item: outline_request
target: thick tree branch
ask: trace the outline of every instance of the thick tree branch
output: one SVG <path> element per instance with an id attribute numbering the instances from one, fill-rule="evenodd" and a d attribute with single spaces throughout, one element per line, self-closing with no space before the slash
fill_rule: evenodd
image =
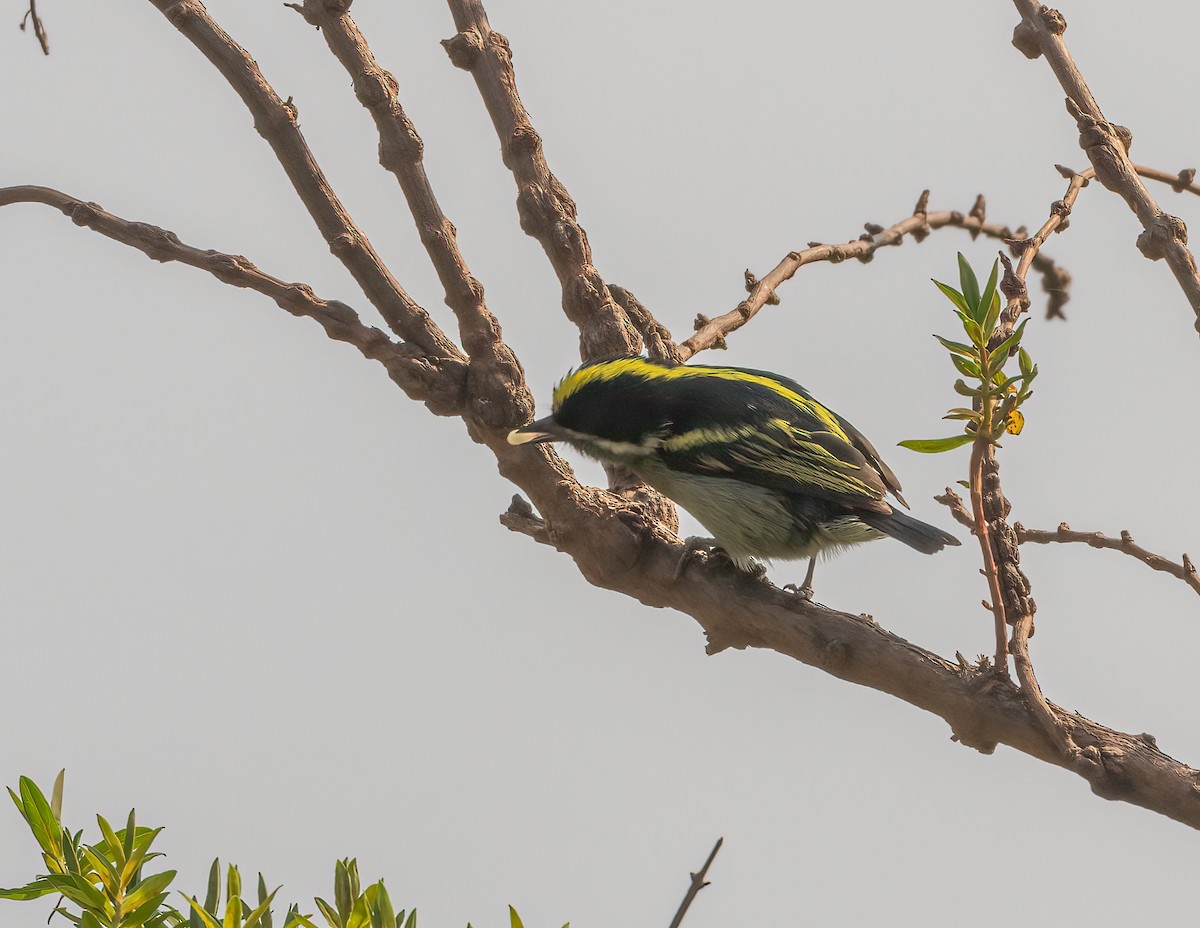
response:
<path id="1" fill-rule="evenodd" d="M 517 89 L 511 50 L 506 38 L 492 29 L 480 0 L 448 0 L 458 34 L 442 43 L 454 65 L 472 73 L 500 140 L 503 161 L 512 173 L 518 187 L 517 207 L 522 229 L 542 245 L 561 284 L 564 313 L 580 330 L 580 352 L 584 359 L 616 354 L 636 353 L 641 349 L 639 335 L 617 303 L 593 263 L 587 235 L 577 220 L 576 205 L 561 182 L 550 171 L 539 134 L 534 129 Z"/>
<path id="2" fill-rule="evenodd" d="M 765 277 L 758 281 L 747 298 L 732 311 L 711 319 L 701 315 L 696 318 L 696 333 L 679 346 L 681 359 L 685 360 L 706 349 L 724 347 L 726 336 L 742 327 L 769 302 L 776 289 L 805 265 L 825 261 L 837 264 L 852 257 L 864 263 L 871 260 L 878 249 L 902 244 L 906 235 L 920 242 L 933 230 L 949 227 L 965 229 L 974 236 L 981 235 L 1006 241 L 1021 239 L 1020 230 L 1016 233 L 1008 227 L 986 222 L 982 197 L 978 198 L 972 211 L 967 214 L 955 211 L 927 212 L 929 193 L 927 189 L 921 195 L 911 216 L 886 228 L 871 224 L 866 225 L 867 232 L 855 240 L 836 245 L 813 242 L 804 250 L 791 252 Z M 1047 259 L 1043 265 L 1046 289 L 1052 294 L 1052 305 L 1056 313 L 1066 301 L 1066 289 L 1071 277 Z"/>
<path id="3" fill-rule="evenodd" d="M 1200 829 L 1200 772 L 1160 752 L 1150 736 L 1123 734 L 1051 705 L 1055 720 L 1082 750 L 1084 762 L 1077 762 L 1052 741 L 1015 688 L 989 672 L 950 662 L 887 631 L 868 619 L 809 603 L 739 571 L 709 562 L 690 569 L 686 583 L 675 580 L 675 568 L 684 546 L 609 493 L 553 480 L 540 468 L 541 455 L 536 449 L 503 447 L 489 442 L 500 461 L 501 473 L 528 492 L 546 521 L 525 513 L 523 518 L 506 520 L 509 527 L 548 542 L 572 555 L 588 582 L 632 596 L 649 606 L 674 608 L 694 617 L 707 634 L 710 654 L 729 648 L 766 647 L 846 680 L 887 693 L 947 720 L 957 740 L 988 754 L 1000 743 L 1082 775 L 1100 797 L 1124 800 Z"/>
<path id="4" fill-rule="evenodd" d="M 1196 328 L 1200 333 L 1200 276 L 1193 256 L 1187 247 L 1186 226 L 1181 220 L 1164 212 L 1139 178 L 1137 170 L 1128 157 L 1132 136 L 1128 129 L 1108 123 L 1075 63 L 1062 37 L 1067 25 L 1061 13 L 1032 0 L 1013 0 L 1022 20 L 1013 33 L 1013 45 L 1030 59 L 1043 54 L 1067 96 L 1067 103 L 1080 131 L 1080 146 L 1086 152 L 1100 182 L 1123 198 L 1144 228 L 1137 240 L 1137 248 L 1150 260 L 1165 259 L 1197 317 Z"/>
<path id="5" fill-rule="evenodd" d="M 330 3 L 325 0 L 306 0 L 301 4 L 290 4 L 318 29 L 337 59 L 351 76 L 356 96 L 373 118 L 380 138 L 379 157 L 382 166 L 396 176 L 427 252 L 445 291 L 445 301 L 457 317 L 462 345 L 469 357 L 469 399 L 472 416 L 500 429 L 529 422 L 535 405 L 526 385 L 520 364 L 503 340 L 499 324 L 486 305 L 483 287 L 470 271 L 458 245 L 455 228 L 440 207 L 423 166 L 424 143 L 398 99 L 398 85 L 393 75 L 378 65 L 362 33 L 342 3 Z"/>
<path id="6" fill-rule="evenodd" d="M 267 296 L 291 314 L 310 318 L 319 323 L 330 338 L 353 345 L 365 357 L 383 365 L 394 382 L 413 398 L 425 401 L 433 411 L 442 415 L 461 415 L 466 372 L 464 363 L 451 359 L 430 359 L 412 345 L 395 342 L 379 329 L 363 324 L 356 313 L 344 303 L 319 299 L 306 284 L 285 282 L 263 272 L 242 256 L 200 249 L 182 243 L 174 233 L 146 223 L 127 221 L 97 206 L 44 186 L 0 187 L 0 207 L 16 203 L 38 203 L 57 208 L 73 222 L 140 251 L 158 262 L 176 261 L 206 271 L 225 284 L 254 290 Z"/>
<path id="7" fill-rule="evenodd" d="M 299 130 L 295 105 L 282 101 L 264 77 L 254 59 L 215 22 L 199 0 L 149 0 L 222 74 L 252 113 L 256 130 L 268 143 L 334 255 L 340 259 L 392 330 L 432 357 L 463 360 L 463 353 L 445 336 L 429 316 L 400 286 L 335 194 Z"/>
<path id="8" fill-rule="evenodd" d="M 1175 563 L 1136 544 L 1128 531 L 1122 531 L 1119 538 L 1113 538 L 1098 532 L 1080 532 L 1071 530 L 1067 523 L 1060 523 L 1056 531 L 1052 532 L 1025 528 L 1020 522 L 1014 524 L 1018 544 L 1027 542 L 1039 544 L 1064 543 L 1084 543 L 1094 548 L 1116 550 L 1131 556 L 1155 570 L 1165 572 L 1187 583 L 1196 593 L 1200 595 L 1200 578 L 1192 561 L 1185 552 L 1182 556 L 1182 564 Z"/>

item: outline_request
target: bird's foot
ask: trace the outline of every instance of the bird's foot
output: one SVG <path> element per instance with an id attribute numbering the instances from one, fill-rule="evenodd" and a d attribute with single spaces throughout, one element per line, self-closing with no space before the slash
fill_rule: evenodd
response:
<path id="1" fill-rule="evenodd" d="M 814 591 L 811 585 L 806 585 L 786 584 L 782 589 L 793 594 L 802 599 L 808 602 L 813 602 Z"/>
<path id="2" fill-rule="evenodd" d="M 715 538 L 699 536 L 689 536 L 684 541 L 684 550 L 680 556 L 676 566 L 673 579 L 678 582 L 692 560 L 700 560 L 703 554 L 705 560 L 723 556 L 728 559 L 728 556 L 717 544 Z"/>

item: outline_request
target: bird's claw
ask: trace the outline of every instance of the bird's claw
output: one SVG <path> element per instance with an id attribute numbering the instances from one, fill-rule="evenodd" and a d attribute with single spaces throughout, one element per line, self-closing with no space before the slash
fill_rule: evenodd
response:
<path id="1" fill-rule="evenodd" d="M 689 536 L 684 541 L 684 550 L 680 556 L 675 569 L 673 578 L 676 582 L 681 578 L 691 560 L 703 553 L 708 557 L 723 555 L 725 551 L 718 547 L 714 538 L 698 536 Z"/>
<path id="2" fill-rule="evenodd" d="M 799 586 L 790 583 L 781 588 L 785 591 L 792 593 L 802 600 L 809 602 L 813 602 L 814 590 L 809 584 Z"/>

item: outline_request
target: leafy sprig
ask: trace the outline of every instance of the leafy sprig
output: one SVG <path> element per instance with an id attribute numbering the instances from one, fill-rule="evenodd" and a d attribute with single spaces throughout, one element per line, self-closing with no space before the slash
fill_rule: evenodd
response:
<path id="1" fill-rule="evenodd" d="M 981 292 L 977 277 L 961 252 L 958 258 L 961 291 L 939 281 L 932 281 L 950 301 L 967 337 L 967 342 L 954 341 L 938 335 L 934 336 L 946 350 L 960 377 L 954 384 L 955 392 L 972 400 L 971 407 L 951 408 L 944 419 L 963 422 L 963 432 L 943 438 L 901 441 L 900 446 L 924 453 L 940 453 L 980 440 L 997 446 L 1004 433 L 1018 435 L 1024 426 L 1024 416 L 1020 408 L 1032 394 L 1030 386 L 1039 371 L 1021 342 L 1028 320 L 1023 320 L 1007 337 L 995 344 L 1003 302 L 997 289 L 998 262 L 994 263 L 988 280 Z M 1004 369 L 1015 354 L 1019 371 L 1011 374 Z"/>
<path id="2" fill-rule="evenodd" d="M 73 833 L 61 824 L 63 775 L 60 771 L 49 800 L 32 780 L 21 776 L 17 790 L 7 790 L 38 844 L 46 872 L 20 888 L 0 890 L 0 899 L 27 901 L 56 894 L 61 897 L 52 914 L 61 915 L 79 928 L 273 928 L 272 904 L 279 888 L 269 891 L 261 872 L 258 876 L 255 904 L 244 899 L 241 876 L 237 866 L 228 865 L 223 876 L 219 859 L 212 863 L 204 902 L 180 892 L 188 903 L 183 912 L 167 903 L 174 869 L 143 876 L 143 867 L 161 854 L 149 850 L 162 829 L 138 826 L 132 809 L 124 829 L 114 830 L 104 816 L 96 816 L 102 839 L 92 845 L 82 842 L 82 831 Z M 317 897 L 314 901 L 329 928 L 417 928 L 416 909 L 395 911 L 382 879 L 362 888 L 356 860 L 348 857 L 335 863 L 333 904 Z M 283 921 L 283 928 L 319 928 L 312 915 L 303 914 L 292 904 Z M 518 914 L 510 907 L 511 928 L 522 928 Z M 220 907 L 222 887 L 225 891 L 224 911 Z"/>

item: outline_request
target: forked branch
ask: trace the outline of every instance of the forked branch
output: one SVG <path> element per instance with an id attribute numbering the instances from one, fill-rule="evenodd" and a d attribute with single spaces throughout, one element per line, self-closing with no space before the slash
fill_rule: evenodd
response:
<path id="1" fill-rule="evenodd" d="M 254 126 L 271 148 L 333 254 L 341 261 L 394 332 L 435 358 L 464 360 L 463 354 L 393 277 L 333 190 L 299 130 L 295 105 L 280 98 L 261 72 L 255 60 L 215 22 L 200 0 L 149 0 L 209 60 L 235 90 L 254 117 Z"/>
<path id="2" fill-rule="evenodd" d="M 266 295 L 292 315 L 310 318 L 319 323 L 330 338 L 353 345 L 363 356 L 384 365 L 393 381 L 412 397 L 425 402 L 439 415 L 461 415 L 466 376 L 466 365 L 454 359 L 430 359 L 412 345 L 394 341 L 380 329 L 365 325 L 354 311 L 341 301 L 319 299 L 307 284 L 285 282 L 262 271 L 244 257 L 194 247 L 181 242 L 176 234 L 148 223 L 127 221 L 97 206 L 44 186 L 0 187 L 0 207 L 18 203 L 39 203 L 58 209 L 75 223 L 136 249 L 159 262 L 176 261 L 205 271 L 227 285 L 250 289 Z"/>
<path id="3" fill-rule="evenodd" d="M 1196 328 L 1200 332 L 1200 277 L 1194 257 L 1188 248 L 1186 227 L 1181 220 L 1164 212 L 1142 182 L 1127 153 L 1133 137 L 1128 129 L 1108 122 L 1073 59 L 1063 39 L 1067 24 L 1061 13 L 1032 0 L 1013 0 L 1022 20 L 1013 33 L 1013 45 L 1030 59 L 1044 56 L 1067 95 L 1067 104 L 1080 132 L 1079 145 L 1085 150 L 1100 183 L 1123 198 L 1142 224 L 1144 230 L 1137 240 L 1137 248 L 1150 260 L 1165 259 L 1197 317 Z"/>

